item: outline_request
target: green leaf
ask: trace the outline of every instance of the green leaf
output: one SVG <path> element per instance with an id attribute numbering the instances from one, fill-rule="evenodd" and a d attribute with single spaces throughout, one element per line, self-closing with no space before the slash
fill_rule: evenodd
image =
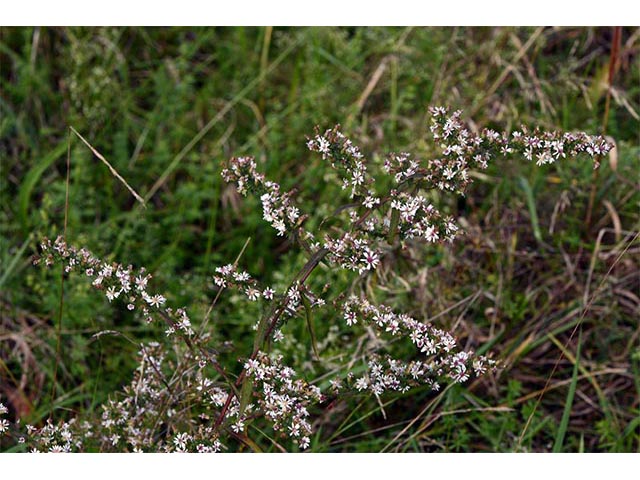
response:
<path id="1" fill-rule="evenodd" d="M 558 453 L 562 452 L 562 448 L 568 425 L 577 384 L 581 347 L 581 340 L 582 332 L 581 329 L 578 340 L 578 344 L 572 377 L 568 392 L 564 410 L 555 440 L 553 448 L 553 453 Z"/>
<path id="2" fill-rule="evenodd" d="M 521 186 L 525 193 L 527 203 L 530 214 L 532 227 L 535 239 L 538 243 L 542 243 L 542 236 L 537 213 L 535 200 L 532 189 L 528 181 L 525 177 L 519 177 L 518 179 Z"/>

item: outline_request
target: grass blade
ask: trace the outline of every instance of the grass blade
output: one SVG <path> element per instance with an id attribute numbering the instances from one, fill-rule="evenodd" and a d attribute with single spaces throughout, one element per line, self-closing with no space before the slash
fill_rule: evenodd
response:
<path id="1" fill-rule="evenodd" d="M 567 431 L 574 398 L 577 385 L 581 346 L 581 340 L 582 332 L 580 329 L 578 340 L 578 344 L 571 381 L 568 392 L 564 410 L 553 447 L 553 453 L 561 453 L 565 436 Z"/>
<path id="2" fill-rule="evenodd" d="M 522 176 L 518 178 L 520 185 L 524 191 L 528 207 L 530 214 L 532 227 L 535 239 L 538 243 L 542 243 L 542 236 L 537 213 L 535 200 L 532 189 L 527 179 Z"/>

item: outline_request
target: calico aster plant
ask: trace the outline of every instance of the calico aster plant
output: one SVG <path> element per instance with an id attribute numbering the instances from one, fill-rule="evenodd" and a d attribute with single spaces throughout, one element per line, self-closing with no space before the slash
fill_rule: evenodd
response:
<path id="1" fill-rule="evenodd" d="M 308 229 L 307 215 L 295 204 L 295 195 L 261 174 L 254 157 L 233 157 L 221 174 L 242 195 L 256 195 L 261 202 L 263 217 L 280 236 L 288 236 L 308 257 L 305 265 L 284 289 L 262 284 L 234 263 L 215 268 L 212 285 L 219 291 L 234 289 L 251 302 L 263 302 L 266 307 L 255 325 L 254 348 L 243 355 L 239 372 L 220 362 L 205 325 L 194 326 L 186 308 L 169 308 L 166 297 L 149 289 L 151 277 L 145 270 L 103 261 L 87 250 L 70 246 L 60 237 L 53 241 L 44 238 L 37 262 L 49 266 L 61 263 L 65 272 L 82 274 L 110 301 L 123 301 L 146 322 L 163 321 L 167 340 L 140 345 L 139 366 L 130 385 L 103 406 L 100 418 L 94 421 L 49 422 L 40 427 L 26 426 L 26 433 L 13 432 L 20 443 L 26 443 L 31 451 L 117 451 L 212 452 L 236 450 L 240 445 L 253 450 L 260 449 L 251 436 L 251 423 L 266 422 L 281 442 L 288 440 L 291 448 L 307 449 L 312 442 L 314 406 L 330 398 L 339 399 L 341 395 L 372 395 L 376 397 L 425 385 L 435 392 L 445 384 L 463 383 L 497 366 L 492 359 L 461 349 L 452 333 L 375 301 L 364 293 L 337 294 L 332 297 L 330 291 L 314 292 L 306 283 L 319 265 L 345 270 L 357 280 L 375 274 L 389 252 L 415 242 L 440 243 L 453 241 L 460 232 L 454 218 L 438 210 L 427 193 L 433 190 L 463 195 L 472 181 L 471 170 L 486 169 L 490 162 L 506 156 L 519 156 L 540 166 L 570 157 L 585 156 L 594 159 L 594 164 L 613 147 L 601 137 L 578 133 L 564 133 L 522 129 L 508 134 L 486 129 L 475 134 L 461 121 L 461 112 L 439 107 L 431 108 L 431 132 L 441 155 L 425 161 L 408 153 L 389 153 L 378 172 L 361 151 L 337 126 L 322 133 L 318 128 L 305 144 L 334 170 L 349 200 L 339 211 L 340 227 Z M 309 320 L 311 312 L 321 310 L 343 329 L 372 329 L 381 337 L 404 339 L 415 347 L 411 358 L 397 358 L 376 349 L 364 353 L 364 366 L 343 365 L 332 369 L 325 391 L 298 375 L 272 347 L 285 339 L 284 326 L 289 322 Z M 167 343 L 184 346 L 184 355 L 172 359 Z M 0 420 L 0 435 L 11 432 L 5 419 Z M 313 338 L 314 355 L 318 361 L 322 357 Z M 0 404 L 0 417 L 7 409 Z"/>

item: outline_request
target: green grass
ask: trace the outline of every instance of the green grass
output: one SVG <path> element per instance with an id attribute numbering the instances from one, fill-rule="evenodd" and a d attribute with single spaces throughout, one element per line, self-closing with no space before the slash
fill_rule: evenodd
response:
<path id="1" fill-rule="evenodd" d="M 40 28 L 0 28 L 0 303 L 0 396 L 16 398 L 11 407 L 36 423 L 49 415 L 55 354 L 60 272 L 33 268 L 30 259 L 40 237 L 60 234 L 64 222 L 67 128 L 74 127 L 147 201 L 144 209 L 77 137 L 71 139 L 68 241 L 121 263 L 148 267 L 157 288 L 176 305 L 189 305 L 194 318 L 202 318 L 211 300 L 210 277 L 215 266 L 234 260 L 251 237 L 239 263 L 265 283 L 285 284 L 305 261 L 262 220 L 257 199 L 242 199 L 219 178 L 223 164 L 231 155 L 254 155 L 267 176 L 295 190 L 302 210 L 322 212 L 320 205 L 332 205 L 340 189 L 323 180 L 326 171 L 320 159 L 305 150 L 305 136 L 338 123 L 366 152 L 409 151 L 426 158 L 434 153 L 428 132 L 426 107 L 441 104 L 463 109 L 479 128 L 510 129 L 523 125 L 600 133 L 606 96 L 602 82 L 610 61 L 611 29 L 601 28 L 311 28 Z M 518 158 L 490 166 L 461 201 L 433 197 L 442 208 L 463 219 L 467 234 L 450 247 L 418 247 L 386 273 L 391 287 L 377 298 L 413 315 L 453 328 L 462 344 L 491 353 L 505 364 L 498 374 L 435 395 L 419 389 L 404 397 L 384 398 L 384 415 L 378 402 L 350 398 L 316 414 L 322 419 L 312 445 L 315 451 L 585 451 L 639 451 L 639 270 L 637 232 L 640 227 L 638 114 L 640 110 L 639 45 L 631 28 L 623 30 L 623 60 L 615 77 L 607 130 L 618 146 L 618 166 L 614 172 L 606 157 L 595 180 L 589 162 L 563 162 L 540 169 Z M 145 326 L 121 306 L 104 302 L 81 278 L 66 278 L 60 360 L 53 408 L 60 417 L 90 412 L 132 377 L 136 347 L 119 336 L 91 337 L 101 330 L 119 330 L 138 342 L 163 336 L 161 327 Z M 237 352 L 250 351 L 255 310 L 224 294 L 211 319 L 216 340 L 234 340 Z M 290 356 L 301 366 L 327 334 L 329 320 L 308 318 L 308 325 L 288 325 L 304 345 L 291 348 Z M 591 225 L 585 225 L 589 193 L 594 180 L 596 195 Z M 263 450 L 275 450 L 265 432 L 254 437 Z M 349 289 L 347 278 L 327 271 L 334 284 Z M 580 340 L 570 334 L 577 325 L 584 331 Z"/>
<path id="2" fill-rule="evenodd" d="M 581 331 L 578 340 L 578 346 L 575 359 L 571 381 L 566 399 L 562 417 L 558 429 L 552 451 L 558 453 L 562 452 L 563 443 L 568 427 L 577 385 L 579 366 L 581 341 L 582 337 Z"/>

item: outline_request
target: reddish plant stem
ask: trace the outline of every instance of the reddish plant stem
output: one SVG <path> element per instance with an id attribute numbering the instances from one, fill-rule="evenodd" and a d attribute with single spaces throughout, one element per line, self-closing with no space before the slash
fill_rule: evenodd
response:
<path id="1" fill-rule="evenodd" d="M 298 283 L 303 284 L 325 256 L 329 253 L 327 249 L 323 248 L 316 253 L 307 263 L 299 273 L 293 283 Z M 265 335 L 265 340 L 268 339 L 275 328 L 281 315 L 285 309 L 286 297 L 280 304 L 275 311 Z M 230 392 L 214 425 L 214 429 L 219 428 L 223 421 L 232 400 L 233 396 Z M 235 383 L 234 394 L 238 396 L 237 391 L 246 377 L 244 368 L 239 375 Z M 254 360 L 257 356 L 260 350 L 261 346 L 257 346 L 253 351 L 249 359 Z"/>

